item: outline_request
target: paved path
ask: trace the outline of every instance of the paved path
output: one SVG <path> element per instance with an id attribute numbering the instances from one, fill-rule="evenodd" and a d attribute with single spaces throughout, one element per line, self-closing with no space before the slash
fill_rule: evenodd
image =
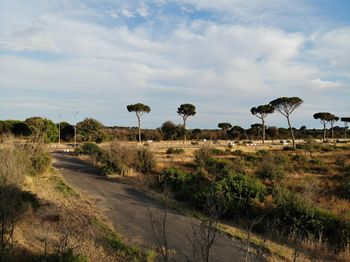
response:
<path id="1" fill-rule="evenodd" d="M 156 247 L 156 243 L 150 221 L 150 211 L 155 218 L 161 216 L 161 206 L 153 199 L 149 197 L 144 193 L 129 185 L 105 177 L 100 175 L 97 169 L 74 157 L 64 153 L 52 153 L 55 159 L 54 166 L 63 176 L 68 183 L 82 193 L 94 198 L 98 207 L 102 209 L 105 214 L 113 224 L 116 230 L 128 238 L 132 244 L 137 244 L 146 247 Z M 167 235 L 170 248 L 177 250 L 177 254 L 184 253 L 174 258 L 178 261 L 187 261 L 184 257 L 192 255 L 192 245 L 186 235 L 191 235 L 192 229 L 191 225 L 192 220 L 176 211 L 170 210 L 167 214 Z M 241 261 L 241 250 L 239 242 L 223 235 L 214 245 L 211 252 L 211 261 Z"/>

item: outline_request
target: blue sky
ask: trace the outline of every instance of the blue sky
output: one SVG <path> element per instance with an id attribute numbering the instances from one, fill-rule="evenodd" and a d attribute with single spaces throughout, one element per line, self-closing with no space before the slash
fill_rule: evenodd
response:
<path id="1" fill-rule="evenodd" d="M 251 107 L 266 103 L 280 96 L 300 96 L 305 102 L 293 115 L 293 126 L 319 127 L 319 123 L 312 118 L 313 112 L 328 111 L 341 116 L 350 116 L 350 1 L 344 0 L 179 0 L 120 1 L 116 0 L 64 0 L 58 1 L 36 0 L 0 0 L 0 119 L 23 119 L 37 114 L 57 121 L 61 113 L 63 119 L 73 123 L 87 117 L 93 117 L 108 125 L 135 126 L 135 116 L 126 111 L 126 104 L 140 102 L 150 105 L 152 112 L 143 117 L 143 126 L 151 128 L 158 127 L 167 119 L 179 124 L 180 118 L 175 111 L 181 103 L 194 103 L 197 107 L 197 115 L 189 120 L 188 127 L 216 128 L 218 122 L 230 122 L 235 125 L 248 126 L 259 121 L 249 113 Z M 269 125 L 286 126 L 284 118 L 276 113 L 268 118 Z M 78 109 L 80 113 L 75 120 L 74 115 Z"/>

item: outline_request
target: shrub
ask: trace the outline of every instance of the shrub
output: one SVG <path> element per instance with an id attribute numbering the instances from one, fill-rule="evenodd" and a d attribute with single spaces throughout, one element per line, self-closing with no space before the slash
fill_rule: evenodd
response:
<path id="1" fill-rule="evenodd" d="M 168 148 L 166 152 L 166 154 L 183 154 L 185 152 L 184 149 L 178 148 L 173 149 L 175 148 Z"/>
<path id="2" fill-rule="evenodd" d="M 229 175 L 215 184 L 215 194 L 220 197 L 222 203 L 223 203 L 226 216 L 231 216 L 241 212 L 242 210 L 247 209 L 245 210 L 251 209 L 254 204 L 254 201 L 262 201 L 266 193 L 266 187 L 262 183 L 255 179 L 249 176 L 240 174 L 230 173 Z"/>
<path id="3" fill-rule="evenodd" d="M 97 158 L 99 158 L 101 156 L 102 152 L 101 148 L 95 143 L 89 142 L 85 143 L 80 147 L 81 148 L 76 149 L 76 153 L 79 154 L 83 154 L 87 155 L 94 156 Z"/>
<path id="4" fill-rule="evenodd" d="M 51 161 L 50 155 L 46 152 L 39 150 L 34 152 L 30 159 L 31 161 L 31 165 L 33 170 L 31 173 L 35 175 L 38 174 L 42 174 L 49 168 Z"/>
<path id="5" fill-rule="evenodd" d="M 256 169 L 256 174 L 259 178 L 263 179 L 274 180 L 282 180 L 286 175 L 284 169 L 279 165 L 274 162 L 273 159 L 269 158 L 265 158 L 259 165 L 257 171 Z"/>
<path id="6" fill-rule="evenodd" d="M 261 156 L 266 156 L 270 154 L 271 153 L 267 150 L 261 149 L 263 150 L 259 150 L 258 149 L 257 154 Z"/>
<path id="7" fill-rule="evenodd" d="M 327 211 L 321 209 L 308 206 L 302 199 L 302 198 L 294 194 L 288 193 L 278 199 L 276 203 L 276 207 L 269 216 L 268 219 L 272 219 L 277 222 L 276 226 L 283 234 L 295 236 L 302 239 L 310 238 L 325 242 L 337 252 L 344 250 L 347 246 L 350 235 L 350 223 Z"/>
<path id="8" fill-rule="evenodd" d="M 342 169 L 344 169 L 346 166 L 347 161 L 349 158 L 349 156 L 342 154 L 343 155 L 338 155 L 335 160 L 335 164 L 341 168 Z"/>
<path id="9" fill-rule="evenodd" d="M 298 171 L 298 170 L 307 171 L 309 170 L 309 158 L 304 155 L 294 155 L 293 154 L 292 159 L 294 165 L 294 169 Z"/>
<path id="10" fill-rule="evenodd" d="M 169 187 L 171 189 L 175 192 L 180 191 L 184 186 L 184 185 L 188 184 L 192 182 L 192 174 L 185 172 L 177 168 L 170 168 L 163 170 L 160 175 L 160 182 L 163 188 Z"/>
<path id="11" fill-rule="evenodd" d="M 136 154 L 135 163 L 135 167 L 138 171 L 146 174 L 152 172 L 155 166 L 155 162 L 154 157 L 152 152 L 146 149 L 139 149 Z"/>
<path id="12" fill-rule="evenodd" d="M 200 167 L 205 167 L 206 163 L 208 160 L 208 159 L 212 158 L 212 154 L 210 150 L 202 148 L 202 149 L 197 150 L 194 155 L 194 161 L 197 167 L 202 168 Z"/>
<path id="13" fill-rule="evenodd" d="M 245 153 L 241 150 L 236 150 L 231 153 L 234 155 L 239 156 L 243 156 L 244 154 Z"/>
<path id="14" fill-rule="evenodd" d="M 126 172 L 132 165 L 132 164 L 136 162 L 135 157 L 135 151 L 133 151 L 122 146 L 118 143 L 112 143 L 108 149 L 102 151 L 102 153 L 99 160 L 101 162 L 102 170 L 102 174 L 106 175 L 114 173 L 118 174 L 122 174 Z"/>

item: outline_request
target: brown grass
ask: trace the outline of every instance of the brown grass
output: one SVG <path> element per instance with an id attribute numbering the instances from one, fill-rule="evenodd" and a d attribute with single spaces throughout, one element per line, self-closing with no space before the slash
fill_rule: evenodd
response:
<path id="1" fill-rule="evenodd" d="M 60 191 L 57 187 L 57 181 L 65 182 L 59 174 L 47 174 L 37 178 L 27 177 L 25 181 L 25 189 L 33 192 L 39 197 L 41 206 L 38 210 L 29 212 L 16 229 L 15 234 L 15 245 L 18 250 L 26 250 L 29 254 L 40 255 L 44 254 L 46 249 L 46 254 L 55 253 L 66 236 L 68 240 L 68 248 L 74 248 L 75 253 L 85 255 L 91 261 L 125 261 L 109 250 L 104 243 L 104 232 L 92 223 L 97 218 L 104 221 L 103 217 L 90 199 L 77 193 L 68 195 Z M 53 175 L 56 179 L 51 179 Z"/>

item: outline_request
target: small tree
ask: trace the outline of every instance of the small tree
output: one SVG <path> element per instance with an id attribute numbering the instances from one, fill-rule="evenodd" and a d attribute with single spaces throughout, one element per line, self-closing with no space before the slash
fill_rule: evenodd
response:
<path id="1" fill-rule="evenodd" d="M 280 97 L 270 102 L 269 104 L 274 107 L 274 109 L 286 117 L 291 135 L 294 149 L 296 148 L 295 141 L 294 133 L 290 122 L 290 117 L 291 113 L 303 103 L 302 99 L 298 97 Z"/>
<path id="2" fill-rule="evenodd" d="M 85 118 L 84 120 L 76 124 L 76 129 L 78 133 L 81 137 L 82 141 L 84 141 L 100 143 L 105 139 L 105 133 L 103 124 L 97 120 L 93 118 Z"/>
<path id="3" fill-rule="evenodd" d="M 196 114 L 196 107 L 192 104 L 183 104 L 178 108 L 177 112 L 183 119 L 183 124 L 185 131 L 186 129 L 186 121 L 188 117 L 193 116 Z M 184 139 L 186 142 L 186 134 L 185 132 Z"/>
<path id="4" fill-rule="evenodd" d="M 258 118 L 262 120 L 262 130 L 263 128 L 262 135 L 262 142 L 264 145 L 265 141 L 265 119 L 267 115 L 273 113 L 274 111 L 274 107 L 268 104 L 269 105 L 259 105 L 261 106 L 251 108 L 250 112 L 254 115 L 258 117 Z"/>
<path id="5" fill-rule="evenodd" d="M 136 116 L 137 116 L 138 124 L 138 138 L 140 143 L 141 141 L 141 116 L 145 113 L 149 113 L 151 110 L 149 106 L 141 103 L 136 103 L 138 104 L 132 104 L 127 106 L 127 110 L 130 112 L 135 112 Z"/>
<path id="6" fill-rule="evenodd" d="M 25 119 L 25 122 L 29 129 L 31 133 L 34 142 L 42 142 L 47 143 L 56 142 L 58 139 L 58 129 L 56 125 L 50 120 L 45 118 L 39 117 L 33 117 Z"/>
<path id="7" fill-rule="evenodd" d="M 342 116 L 341 121 L 344 122 L 344 138 L 347 139 L 347 130 L 348 124 L 350 121 L 350 117 L 343 117 Z"/>
<path id="8" fill-rule="evenodd" d="M 222 122 L 224 123 L 220 123 L 219 122 L 218 127 L 222 129 L 223 133 L 225 134 L 225 138 L 227 138 L 227 131 L 231 129 L 232 127 L 233 126 L 229 123 Z"/>
<path id="9" fill-rule="evenodd" d="M 313 118 L 316 119 L 320 120 L 320 122 L 323 126 L 323 141 L 327 140 L 326 139 L 326 127 L 327 123 L 331 121 L 333 118 L 335 116 L 330 113 L 326 112 L 318 112 L 313 115 Z"/>

